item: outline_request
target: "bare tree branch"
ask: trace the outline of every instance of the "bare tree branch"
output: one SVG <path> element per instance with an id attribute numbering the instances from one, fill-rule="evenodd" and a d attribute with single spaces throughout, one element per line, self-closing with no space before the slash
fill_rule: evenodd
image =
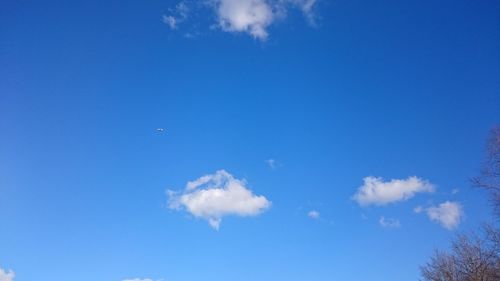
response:
<path id="1" fill-rule="evenodd" d="M 452 246 L 450 252 L 436 251 L 428 263 L 420 268 L 423 280 L 428 281 L 500 281 L 500 229 L 496 228 L 493 224 L 488 224 L 483 227 L 480 236 L 473 234 L 466 235 L 464 234 L 457 236 L 452 242 Z M 488 191 L 497 221 L 500 217 L 500 125 L 492 129 L 490 138 L 487 147 L 487 155 L 483 164 L 480 176 L 472 179 L 473 185 Z"/>
<path id="2" fill-rule="evenodd" d="M 485 159 L 483 163 L 480 176 L 476 177 L 472 179 L 472 184 L 477 187 L 484 189 L 488 191 L 490 196 L 490 200 L 492 204 L 496 218 L 500 218 L 500 125 L 494 127 L 491 131 L 490 137 L 487 144 L 486 155 Z"/>

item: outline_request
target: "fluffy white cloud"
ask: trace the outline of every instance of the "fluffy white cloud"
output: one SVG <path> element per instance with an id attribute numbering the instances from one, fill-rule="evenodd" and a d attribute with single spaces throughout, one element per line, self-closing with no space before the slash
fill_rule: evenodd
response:
<path id="1" fill-rule="evenodd" d="M 417 207 L 413 210 L 417 213 L 425 212 L 430 219 L 442 225 L 445 229 L 451 230 L 457 228 L 461 221 L 463 216 L 463 211 L 462 206 L 457 202 L 453 202 L 447 201 L 435 206 L 433 206 L 428 208 L 424 208 L 420 206 Z"/>
<path id="2" fill-rule="evenodd" d="M 15 276 L 15 273 L 11 270 L 5 270 L 1 268 L 0 269 L 0 281 L 13 281 Z"/>
<path id="3" fill-rule="evenodd" d="M 230 174 L 222 169 L 213 174 L 206 175 L 195 180 L 187 183 L 185 190 L 179 193 L 168 190 L 167 192 L 169 203 L 169 208 L 177 210 L 184 210 L 196 217 L 206 219 L 214 229 L 218 229 L 223 217 L 228 215 L 245 216 L 255 216 L 263 212 L 271 206 L 271 202 L 263 196 L 254 195 L 247 187 L 247 183 L 243 180 L 236 179 Z"/>
<path id="4" fill-rule="evenodd" d="M 376 177 L 365 177 L 363 185 L 359 187 L 357 193 L 352 197 L 360 206 L 377 205 L 385 205 L 394 202 L 403 201 L 413 197 L 416 193 L 423 192 L 433 192 L 435 188 L 430 182 L 421 179 L 415 176 L 405 179 L 395 179 L 384 182 L 382 178 Z"/>
<path id="5" fill-rule="evenodd" d="M 383 216 L 381 216 L 379 220 L 379 224 L 384 227 L 387 228 L 399 228 L 400 226 L 400 221 L 397 219 L 390 218 L 386 218 Z"/>
<path id="6" fill-rule="evenodd" d="M 285 17 L 288 10 L 293 7 L 301 10 L 309 22 L 313 24 L 315 19 L 313 11 L 316 4 L 316 0 L 207 0 L 205 7 L 209 7 L 215 14 L 216 23 L 212 26 L 224 31 L 246 33 L 259 40 L 266 40 L 268 37 L 268 28 L 276 21 Z M 188 17 L 189 5 L 196 6 L 188 0 L 182 0 L 177 5 L 175 9 L 170 9 L 170 15 L 163 15 L 164 22 L 169 25 L 172 29 L 177 29 L 180 22 L 185 21 Z M 203 12 L 199 14 L 207 14 Z M 197 8 L 201 7 L 198 4 Z"/>
<path id="7" fill-rule="evenodd" d="M 266 0 L 218 0 L 216 6 L 217 4 L 218 25 L 225 31 L 242 32 L 246 32 L 250 34 L 255 38 L 262 39 L 266 39 L 268 36 L 267 27 L 275 20 L 275 15 L 271 6 Z"/>
<path id="8" fill-rule="evenodd" d="M 313 219 L 319 219 L 320 215 L 320 213 L 319 212 L 315 210 L 312 210 L 308 212 L 308 217 L 309 217 Z"/>

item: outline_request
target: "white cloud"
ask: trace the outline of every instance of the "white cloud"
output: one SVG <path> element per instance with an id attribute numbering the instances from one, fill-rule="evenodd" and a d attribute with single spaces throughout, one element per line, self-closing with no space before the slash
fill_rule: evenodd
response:
<path id="1" fill-rule="evenodd" d="M 381 216 L 379 220 L 379 224 L 384 227 L 387 228 L 399 228 L 400 226 L 400 221 L 397 219 L 390 218 L 386 218 L 383 216 Z"/>
<path id="2" fill-rule="evenodd" d="M 418 206 L 414 208 L 414 212 L 416 213 L 420 213 L 425 210 L 422 206 Z"/>
<path id="3" fill-rule="evenodd" d="M 271 206 L 271 202 L 263 196 L 254 195 L 247 187 L 247 183 L 243 180 L 236 179 L 230 174 L 224 170 L 220 170 L 215 173 L 203 176 L 193 181 L 188 182 L 184 191 L 179 193 L 168 190 L 167 192 L 169 203 L 169 208 L 177 210 L 184 210 L 196 217 L 206 219 L 214 229 L 218 229 L 223 217 L 229 215 L 244 216 L 255 216 L 263 212 Z"/>
<path id="4" fill-rule="evenodd" d="M 171 29 L 177 29 L 180 22 L 188 20 L 188 12 L 194 7 L 195 10 L 204 7 L 215 13 L 215 23 L 211 26 L 226 32 L 246 33 L 258 40 L 266 40 L 269 35 L 268 30 L 270 26 L 278 20 L 285 18 L 287 11 L 291 8 L 300 9 L 310 24 L 314 24 L 315 20 L 315 16 L 313 11 L 317 1 L 315 0 L 209 0 L 203 1 L 204 5 L 196 5 L 195 1 L 181 0 L 174 9 L 170 9 L 170 14 L 163 16 L 164 22 L 169 25 Z M 207 14 L 203 10 L 200 14 Z M 199 23 L 193 24 L 198 27 Z M 202 18 L 200 22 L 204 22 Z"/>
<path id="5" fill-rule="evenodd" d="M 305 17 L 306 17 L 310 24 L 315 24 L 316 18 L 314 13 L 313 10 L 317 2 L 316 0 L 288 0 L 292 3 L 299 7 L 302 11 Z"/>
<path id="6" fill-rule="evenodd" d="M 218 20 L 218 24 L 222 30 L 233 32 L 247 32 L 255 38 L 265 40 L 268 36 L 267 28 L 275 19 L 275 15 L 272 6 L 265 0 L 218 0 L 216 5 Z"/>
<path id="7" fill-rule="evenodd" d="M 312 210 L 308 212 L 308 217 L 314 219 L 318 219 L 320 218 L 320 214 L 319 212 L 315 210 Z"/>
<path id="8" fill-rule="evenodd" d="M 175 17 L 173 16 L 168 16 L 164 15 L 163 18 L 164 23 L 165 23 L 172 29 L 177 29 L 177 21 Z"/>
<path id="9" fill-rule="evenodd" d="M 169 26 L 172 30 L 178 29 L 178 25 L 183 22 L 188 18 L 189 10 L 188 3 L 187 5 L 186 0 L 183 0 L 178 3 L 173 9 L 169 9 L 170 11 L 170 15 L 163 15 L 163 22 Z"/>
<path id="10" fill-rule="evenodd" d="M 269 159 L 265 161 L 268 166 L 272 169 L 276 169 L 278 166 L 278 162 L 274 159 Z"/>
<path id="11" fill-rule="evenodd" d="M 433 206 L 428 208 L 424 208 L 419 206 L 414 209 L 415 213 L 425 212 L 430 220 L 434 221 L 442 225 L 445 229 L 451 230 L 457 228 L 461 221 L 463 216 L 463 209 L 460 203 L 447 201 L 442 203 L 437 206 Z"/>
<path id="12" fill-rule="evenodd" d="M 11 270 L 5 270 L 1 268 L 0 269 L 0 281 L 13 281 L 15 276 L 15 273 Z"/>
<path id="13" fill-rule="evenodd" d="M 376 177 L 365 177 L 363 185 L 359 187 L 357 193 L 352 197 L 360 206 L 377 205 L 384 205 L 395 202 L 407 200 L 413 197 L 416 193 L 423 192 L 433 192 L 435 188 L 430 182 L 414 176 L 406 179 L 394 179 L 384 182 L 382 178 Z"/>

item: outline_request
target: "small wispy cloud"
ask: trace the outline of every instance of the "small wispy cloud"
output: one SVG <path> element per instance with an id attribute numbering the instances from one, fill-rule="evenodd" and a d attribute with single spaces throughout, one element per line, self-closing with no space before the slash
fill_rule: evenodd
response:
<path id="1" fill-rule="evenodd" d="M 439 205 L 425 208 L 421 206 L 417 206 L 414 210 L 415 213 L 420 213 L 425 212 L 430 220 L 438 223 L 446 229 L 451 230 L 457 228 L 461 221 L 463 216 L 463 209 L 460 203 L 456 202 L 445 201 Z"/>
<path id="2" fill-rule="evenodd" d="M 13 281 L 15 277 L 15 272 L 11 270 L 7 270 L 0 268 L 0 281 Z"/>
<path id="3" fill-rule="evenodd" d="M 177 25 L 177 21 L 175 17 L 173 16 L 168 16 L 164 15 L 163 18 L 164 23 L 165 23 L 173 30 L 178 28 Z"/>
<path id="4" fill-rule="evenodd" d="M 274 170 L 275 169 L 279 167 L 281 165 L 274 159 L 269 159 L 265 160 L 265 162 L 268 166 L 270 168 Z"/>
<path id="5" fill-rule="evenodd" d="M 422 206 L 418 206 L 414 208 L 414 212 L 416 213 L 420 213 L 424 211 L 424 208 Z"/>
<path id="6" fill-rule="evenodd" d="M 309 218 L 314 219 L 318 219 L 320 218 L 320 214 L 319 212 L 315 210 L 312 210 L 308 212 L 307 215 Z"/>
<path id="7" fill-rule="evenodd" d="M 357 192 L 353 195 L 352 199 L 356 201 L 360 206 L 377 205 L 379 206 L 400 201 L 408 200 L 418 193 L 425 192 L 433 192 L 435 189 L 434 185 L 427 181 L 414 176 L 406 179 L 393 179 L 389 181 L 385 181 L 381 178 L 377 177 L 365 177 L 363 185 L 359 187 Z"/>
<path id="8" fill-rule="evenodd" d="M 236 179 L 230 174 L 224 170 L 220 170 L 212 174 L 203 176 L 193 181 L 188 182 L 185 189 L 181 192 L 167 191 L 168 200 L 170 209 L 177 210 L 183 210 L 198 218 L 202 218 L 208 221 L 211 227 L 217 230 L 224 216 L 233 215 L 242 217 L 259 215 L 271 206 L 271 202 L 266 197 L 253 194 L 253 192 L 248 188 L 245 180 Z"/>
<path id="9" fill-rule="evenodd" d="M 386 218 L 383 216 L 381 216 L 379 220 L 379 223 L 382 227 L 387 228 L 399 228 L 401 225 L 399 220 L 398 219 L 390 218 Z"/>
<path id="10" fill-rule="evenodd" d="M 316 14 L 314 13 L 314 9 L 317 4 L 317 0 L 291 0 L 289 1 L 293 3 L 300 8 L 306 18 L 310 24 L 315 25 L 316 25 Z"/>
<path id="11" fill-rule="evenodd" d="M 169 14 L 163 16 L 164 22 L 172 29 L 178 29 L 179 23 L 187 21 L 193 9 L 205 9 L 200 14 L 205 14 L 208 12 L 214 13 L 216 22 L 211 25 L 211 27 L 225 32 L 240 33 L 245 33 L 256 39 L 264 41 L 268 38 L 269 34 L 268 28 L 277 21 L 285 18 L 288 10 L 293 8 L 301 10 L 308 22 L 314 26 L 316 19 L 314 11 L 316 6 L 316 0 L 213 0 L 203 1 L 204 5 L 188 0 L 181 0 L 175 7 L 169 10 Z"/>
<path id="12" fill-rule="evenodd" d="M 163 15 L 163 22 L 169 26 L 172 30 L 175 30 L 179 28 L 179 24 L 182 23 L 187 20 L 189 15 L 190 9 L 188 5 L 190 3 L 186 0 L 185 0 L 178 2 L 176 6 L 173 8 L 169 9 L 169 14 L 167 15 Z"/>
<path id="13" fill-rule="evenodd" d="M 122 281 L 154 281 L 153 279 L 147 278 L 135 278 L 131 279 L 125 279 Z M 164 281 L 164 279 L 157 279 L 159 280 L 155 280 L 158 281 Z"/>

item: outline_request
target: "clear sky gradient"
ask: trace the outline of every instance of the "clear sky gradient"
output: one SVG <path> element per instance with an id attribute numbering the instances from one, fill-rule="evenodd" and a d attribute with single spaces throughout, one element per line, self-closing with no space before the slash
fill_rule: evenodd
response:
<path id="1" fill-rule="evenodd" d="M 485 194 L 470 187 L 469 179 L 478 174 L 489 129 L 500 122 L 500 1 L 442 0 L 375 1 L 371 0 L 318 0 L 307 13 L 297 4 L 285 6 L 286 14 L 276 15 L 265 27 L 266 37 L 220 25 L 218 9 L 187 1 L 191 11 L 184 20 L 176 7 L 178 1 L 159 0 L 139 1 L 52 1 L 5 0 L 0 7 L 0 268 L 15 271 L 15 281 L 120 281 L 135 278 L 170 281 L 305 281 L 397 281 L 418 280 L 419 268 L 436 248 L 445 248 L 455 233 L 474 230 L 491 217 Z M 188 182 L 221 170 L 227 171 L 255 196 L 264 196 L 272 205 L 251 216 L 225 215 L 218 230 L 185 208 L 172 209 L 166 190 L 182 191 Z M 416 192 L 413 197 L 383 205 L 361 205 L 352 198 L 368 176 L 405 180 L 412 176 L 433 185 L 435 192 Z M 425 211 L 447 201 L 459 203 L 463 212 L 457 225 L 450 229 L 431 219 Z M 175 14 L 178 26 L 169 26 L 164 16 Z M 425 210 L 416 214 L 417 205 Z"/>

